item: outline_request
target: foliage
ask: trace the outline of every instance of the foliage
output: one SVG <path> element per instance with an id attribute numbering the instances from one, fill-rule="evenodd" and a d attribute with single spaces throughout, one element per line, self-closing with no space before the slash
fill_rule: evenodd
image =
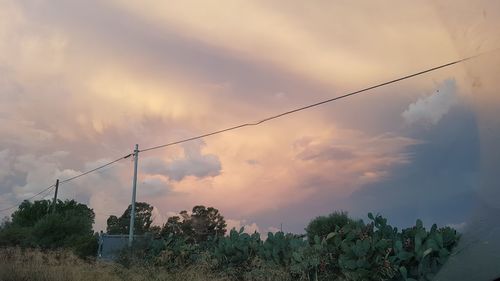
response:
<path id="1" fill-rule="evenodd" d="M 178 216 L 172 216 L 174 217 L 169 217 L 161 230 L 160 235 L 165 238 L 171 236 L 177 237 L 181 237 L 183 233 L 183 225 L 180 217 Z"/>
<path id="2" fill-rule="evenodd" d="M 22 227 L 14 224 L 10 224 L 3 227 L 0 231 L 0 246 L 3 247 L 14 246 L 18 246 L 25 247 L 34 246 L 32 237 L 31 228 L 27 227 Z"/>
<path id="3" fill-rule="evenodd" d="M 269 233 L 263 241 L 259 233 L 248 234 L 242 229 L 232 229 L 226 237 L 225 219 L 214 207 L 195 206 L 191 212 L 182 211 L 179 216 L 170 217 L 162 228 L 151 226 L 152 206 L 146 203 L 139 203 L 137 232 L 145 234 L 130 248 L 124 249 L 117 261 L 129 269 L 139 266 L 155 271 L 162 270 L 172 273 L 180 273 L 195 267 L 231 280 L 341 280 L 350 281 L 361 280 L 420 281 L 431 280 L 447 259 L 458 242 L 459 235 L 450 227 L 439 228 L 434 224 L 428 231 L 418 219 L 415 226 L 401 230 L 388 224 L 386 219 L 379 215 L 368 214 L 369 221 L 353 220 L 343 212 L 336 212 L 324 217 L 318 217 L 309 223 L 306 235 L 286 234 L 282 232 Z M 58 201 L 54 212 L 42 214 L 36 212 L 50 210 L 50 202 L 23 203 L 22 207 L 12 215 L 12 221 L 4 221 L 0 229 L 0 246 L 40 247 L 44 249 L 70 248 L 81 257 L 94 256 L 97 246 L 97 237 L 92 235 L 93 211 L 86 206 L 72 201 Z M 119 218 L 112 216 L 108 219 L 108 232 L 126 234 L 130 208 Z"/>
<path id="4" fill-rule="evenodd" d="M 276 280 L 372 280 L 376 281 L 387 280 L 430 280 L 444 263 L 457 243 L 459 237 L 455 231 L 449 227 L 439 228 L 434 224 L 428 232 L 419 219 L 415 226 L 401 231 L 387 224 L 387 220 L 379 215 L 368 214 L 369 222 L 347 218 L 345 213 L 334 213 L 327 222 L 337 221 L 329 226 L 334 229 L 325 235 L 321 232 L 309 239 L 302 235 L 286 234 L 282 232 L 268 233 L 267 238 L 263 241 L 258 233 L 246 234 L 243 228 L 239 230 L 232 229 L 228 236 L 211 236 L 203 243 L 194 243 L 191 237 L 184 234 L 182 220 L 173 217 L 164 225 L 162 239 L 153 240 L 137 253 L 136 260 L 148 260 L 147 264 L 162 267 L 174 271 L 198 265 L 202 265 L 214 271 L 229 277 L 233 280 L 266 280 L 264 276 L 274 276 Z M 317 224 L 310 224 L 308 230 L 326 229 Z M 322 218 L 316 222 L 326 220 Z"/>
<path id="5" fill-rule="evenodd" d="M 305 230 L 306 230 L 308 241 L 313 242 L 316 235 L 321 239 L 325 238 L 331 232 L 335 231 L 336 227 L 340 227 L 341 228 L 346 225 L 354 221 L 350 218 L 349 219 L 347 212 L 336 211 L 326 216 L 321 216 L 317 217 L 310 222 L 309 223 Z"/>
<path id="6" fill-rule="evenodd" d="M 184 239 L 187 243 L 200 244 L 204 244 L 219 237 L 223 237 L 226 232 L 226 223 L 223 217 L 216 208 L 199 205 L 194 207 L 190 213 L 184 210 L 180 212 L 180 216 L 176 216 L 170 217 L 161 229 L 161 237 L 172 237 L 180 239 Z"/>
<path id="7" fill-rule="evenodd" d="M 95 257 L 97 254 L 98 244 L 99 236 L 98 238 L 98 233 L 93 234 L 95 235 L 90 235 L 80 236 L 74 240 L 73 244 L 71 247 L 76 255 L 81 258 L 87 259 Z"/>
<path id="8" fill-rule="evenodd" d="M 83 256 L 88 255 L 95 255 L 94 246 L 96 244 L 92 229 L 95 215 L 93 211 L 85 205 L 72 200 L 68 200 L 64 201 L 58 200 L 55 206 L 55 212 L 51 207 L 51 202 L 47 200 L 32 202 L 26 201 L 21 204 L 18 210 L 12 214 L 12 222 L 6 223 L 0 232 L 0 245 L 5 246 L 40 247 L 44 249 L 69 248 L 74 250 Z"/>
<path id="9" fill-rule="evenodd" d="M 132 247 L 123 249 L 118 255 L 118 259 L 114 260 L 126 268 L 129 268 L 133 266 L 158 267 L 164 268 L 168 270 L 175 271 L 183 270 L 191 266 L 200 265 L 200 262 L 205 254 L 199 246 L 191 243 L 187 243 L 186 240 L 172 235 L 166 238 L 156 239 L 150 233 L 139 239 L 135 240 Z"/>
<path id="10" fill-rule="evenodd" d="M 21 203 L 18 209 L 12 215 L 12 224 L 23 227 L 32 227 L 43 217 L 50 212 L 51 204 L 52 204 L 50 200 L 42 200 L 34 202 L 26 201 Z"/>
<path id="11" fill-rule="evenodd" d="M 330 261 L 334 262 L 333 271 L 344 280 L 430 280 L 443 264 L 458 241 L 459 237 L 456 232 L 447 227 L 439 229 L 434 224 L 430 231 L 426 231 L 421 221 L 418 219 L 415 226 L 401 231 L 387 224 L 387 220 L 379 215 L 374 216 L 370 213 L 368 217 L 372 220 L 370 224 L 359 223 L 346 225 L 341 228 L 337 227 L 336 231 L 328 235 L 326 239 L 328 244 L 333 248 L 328 249 L 332 255 Z M 447 237 L 445 245 L 443 237 Z"/>
<path id="12" fill-rule="evenodd" d="M 153 206 L 149 205 L 148 203 L 142 202 L 137 202 L 135 205 L 135 211 L 134 232 L 137 236 L 151 231 L 152 217 Z M 130 204 L 124 212 L 119 218 L 113 215 L 107 219 L 107 234 L 128 234 L 130 226 L 131 206 Z"/>
<path id="13" fill-rule="evenodd" d="M 155 267 L 137 267 L 125 268 L 115 263 L 103 262 L 91 262 L 82 260 L 76 257 L 72 252 L 60 250 L 52 251 L 43 251 L 36 249 L 7 248 L 8 249 L 0 249 L 0 280 L 5 281 L 83 281 L 91 280 L 96 281 L 208 281 L 231 281 L 228 277 L 222 276 L 218 276 L 203 266 L 195 266 L 184 269 L 178 272 L 172 272 L 163 268 Z M 263 281 L 267 279 L 252 279 L 256 281 Z"/>
<path id="14" fill-rule="evenodd" d="M 63 213 L 56 213 L 47 215 L 39 220 L 32 228 L 35 244 L 43 248 L 50 248 L 71 247 L 81 236 L 92 236 L 92 221 L 90 221 L 88 217 L 81 216 L 80 213 L 73 210 L 69 210 Z"/>
<path id="15" fill-rule="evenodd" d="M 397 257 L 401 262 L 400 267 L 400 272 L 404 280 L 432 280 L 433 276 L 437 273 L 439 269 L 447 260 L 453 247 L 458 243 L 459 236 L 457 235 L 456 231 L 448 227 L 438 229 L 434 223 L 430 231 L 426 231 L 421 221 L 417 219 L 416 226 L 403 230 L 401 235 L 401 239 L 396 241 L 394 250 Z"/>
<path id="16" fill-rule="evenodd" d="M 262 246 L 262 242 L 258 233 L 255 233 L 251 235 L 243 232 L 245 228 L 242 228 L 238 231 L 232 229 L 228 237 L 221 237 L 216 243 L 212 253 L 215 265 L 218 269 L 222 269 L 226 271 L 230 271 L 232 275 L 240 275 L 251 270 L 253 267 L 252 261 L 257 257 Z"/>

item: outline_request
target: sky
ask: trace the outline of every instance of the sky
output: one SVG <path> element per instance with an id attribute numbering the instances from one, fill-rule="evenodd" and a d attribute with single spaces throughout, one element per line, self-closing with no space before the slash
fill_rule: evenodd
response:
<path id="1" fill-rule="evenodd" d="M 201 1 L 24 1 L 0 0 L 0 208 L 5 208 L 35 194 L 59 179 L 66 179 L 132 152 L 135 143 L 142 149 L 260 119 L 301 106 L 333 97 L 500 46 L 495 11 L 500 9 L 493 1 L 484 1 L 472 7 L 465 1 L 320 1 L 316 2 L 223 0 L 215 2 Z M 436 223 L 462 228 L 483 196 L 481 182 L 485 158 L 490 165 L 500 159 L 488 152 L 486 141 L 500 137 L 499 131 L 484 131 L 487 121 L 495 120 L 498 100 L 490 91 L 497 81 L 487 75 L 498 69 L 498 55 L 490 54 L 488 59 L 458 65 L 265 123 L 170 147 L 140 153 L 137 199 L 155 206 L 155 223 L 160 224 L 171 216 L 200 204 L 218 208 L 225 217 L 230 228 L 245 226 L 248 231 L 275 231 L 283 226 L 283 231 L 301 233 L 312 218 L 338 210 L 348 211 L 353 217 L 366 219 L 367 212 L 381 213 L 397 226 L 410 226 L 420 217 L 428 224 Z M 130 203 L 133 165 L 129 158 L 104 169 L 60 186 L 58 198 L 75 200 L 89 205 L 96 213 L 95 230 L 104 229 L 108 215 L 120 215 Z M 51 198 L 53 193 L 43 193 L 39 198 Z"/>

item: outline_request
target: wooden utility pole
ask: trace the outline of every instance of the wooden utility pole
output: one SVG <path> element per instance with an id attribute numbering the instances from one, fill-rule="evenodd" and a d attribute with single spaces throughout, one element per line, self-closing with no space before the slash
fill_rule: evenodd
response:
<path id="1" fill-rule="evenodd" d="M 57 200 L 58 190 L 59 183 L 59 179 L 56 180 L 55 188 L 55 192 L 52 206 L 53 208 L 52 212 L 55 213 L 56 209 Z"/>

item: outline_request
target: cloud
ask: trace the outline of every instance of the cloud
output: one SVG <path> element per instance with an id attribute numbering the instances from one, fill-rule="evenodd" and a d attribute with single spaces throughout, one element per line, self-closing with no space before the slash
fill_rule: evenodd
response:
<path id="1" fill-rule="evenodd" d="M 173 216 L 177 216 L 179 214 L 172 212 L 168 212 L 167 214 L 163 214 L 160 209 L 157 208 L 159 207 L 153 206 L 152 217 L 152 224 L 158 226 L 163 227 L 163 226 L 167 221 L 169 217 Z"/>
<path id="2" fill-rule="evenodd" d="M 407 147 L 406 152 L 412 155 L 412 161 L 406 165 L 396 166 L 388 170 L 388 176 L 379 181 L 366 184 L 352 194 L 345 202 L 344 206 L 358 216 L 365 216 L 367 212 L 379 212 L 388 217 L 394 224 L 406 226 L 418 218 L 430 223 L 436 223 L 443 225 L 452 222 L 465 220 L 471 211 L 477 196 L 475 193 L 479 183 L 479 136 L 475 116 L 465 105 L 453 107 L 436 125 L 430 128 L 422 129 L 415 128 L 411 133 L 418 135 L 424 142 L 418 145 Z"/>
<path id="3" fill-rule="evenodd" d="M 450 227 L 458 231 L 459 232 L 463 232 L 467 225 L 467 222 L 463 221 L 465 222 L 457 223 L 447 224 L 446 226 Z"/>
<path id="4" fill-rule="evenodd" d="M 250 160 L 246 160 L 246 163 L 249 165 L 253 165 L 251 166 L 256 165 L 260 165 L 259 161 L 254 159 L 248 159 Z"/>
<path id="5" fill-rule="evenodd" d="M 130 152 L 135 142 L 144 148 L 184 138 L 177 133 L 182 130 L 195 134 L 209 132 L 304 105 L 425 67 L 455 56 L 456 50 L 430 5 L 420 4 L 394 4 L 339 2 L 309 5 L 301 1 L 278 2 L 223 1 L 218 5 L 178 2 L 173 9 L 157 9 L 163 4 L 151 1 L 149 5 L 118 2 L 93 2 L 91 6 L 83 2 L 19 1 L 0 1 L 0 156 L 7 162 L 0 165 L 1 208 L 39 190 L 42 183 L 52 184 L 56 177 L 66 178 Z M 378 95 L 365 95 L 270 122 L 258 127 L 244 129 L 206 138 L 205 142 L 141 154 L 137 200 L 153 203 L 163 213 L 190 208 L 198 204 L 217 207 L 222 213 L 256 223 L 262 231 L 283 222 L 286 231 L 301 231 L 309 218 L 328 212 L 365 185 L 388 180 L 414 161 L 419 135 L 406 132 L 419 126 L 403 126 L 404 118 L 397 118 L 404 110 L 416 123 L 442 123 L 453 109 L 438 118 L 435 111 L 424 113 L 435 98 L 417 102 L 410 96 L 430 90 L 431 79 L 422 77 L 379 90 Z M 130 159 L 62 186 L 60 198 L 73 198 L 90 204 L 97 214 L 97 228 L 102 227 L 108 214 L 121 214 L 130 203 L 132 163 Z M 458 67 L 433 73 L 432 79 L 455 77 L 461 86 L 464 80 Z M 68 155 L 54 155 L 58 151 L 66 151 Z M 428 177 L 422 172 L 419 179 Z"/>
<path id="6" fill-rule="evenodd" d="M 423 97 L 413 103 L 404 111 L 402 115 L 406 122 L 410 124 L 421 122 L 433 125 L 437 124 L 445 114 L 447 114 L 454 105 L 458 104 L 457 92 L 455 79 L 447 79 L 441 83 L 435 93 L 425 97 Z"/>
<path id="7" fill-rule="evenodd" d="M 108 162 L 110 159 L 100 159 L 96 161 L 85 162 L 83 166 L 78 168 L 63 168 L 63 164 L 74 156 L 65 151 L 56 151 L 52 153 L 41 155 L 5 151 L 0 151 L 0 155 L 7 165 L 1 168 L 4 173 L 0 175 L 1 208 L 10 206 L 36 194 L 45 188 L 55 183 L 56 179 L 64 180 L 82 173 Z M 96 212 L 96 229 L 103 229 L 108 215 L 113 212 L 122 212 L 130 202 L 130 190 L 131 182 L 127 177 L 123 177 L 123 172 L 127 171 L 127 163 L 120 162 L 115 165 L 69 182 L 60 184 L 58 198 L 62 200 L 73 199 L 86 204 Z M 54 190 L 50 189 L 32 200 L 52 199 Z"/>
<path id="8" fill-rule="evenodd" d="M 167 180 L 162 177 L 154 176 L 150 177 L 145 177 L 141 182 L 141 189 L 142 195 L 146 196 L 147 197 L 152 197 L 163 196 L 170 193 L 172 188 L 170 184 Z"/>
<path id="9" fill-rule="evenodd" d="M 379 77 L 388 70 L 384 67 L 388 57 L 392 59 L 390 65 L 401 72 L 402 64 L 408 60 L 407 52 L 411 52 L 419 58 L 412 57 L 412 62 L 432 61 L 434 57 L 446 57 L 450 51 L 444 52 L 451 45 L 445 29 L 439 25 L 430 5 L 420 3 L 408 9 L 408 5 L 400 5 L 364 2 L 362 3 L 330 2 L 323 5 L 308 5 L 300 1 L 287 1 L 285 6 L 279 1 L 256 2 L 252 1 L 221 1 L 218 6 L 187 1 L 159 8 L 163 4 L 153 0 L 148 0 L 148 4 L 127 2 L 113 1 L 115 6 L 152 24 L 163 30 L 175 29 L 209 45 L 216 46 L 235 56 L 242 57 L 248 60 L 258 60 L 270 63 L 280 68 L 323 83 L 333 85 L 342 80 L 351 82 Z M 429 47 L 426 40 L 418 40 L 422 37 L 428 38 L 433 43 L 433 52 L 428 52 Z M 391 56 L 386 56 L 384 60 L 379 54 L 387 52 L 390 45 Z M 405 15 L 404 20 L 394 16 L 394 11 Z M 413 35 L 401 40 L 399 35 L 409 33 Z M 241 12 L 227 13 L 221 6 L 228 10 Z M 359 34 L 363 34 L 363 40 L 359 40 Z M 240 22 L 247 22 L 243 27 Z"/>
<path id="10" fill-rule="evenodd" d="M 267 228 L 267 232 L 270 232 L 275 233 L 281 231 L 281 229 L 277 227 L 271 226 Z"/>
<path id="11" fill-rule="evenodd" d="M 9 158 L 10 154 L 8 149 L 5 149 L 0 151 L 0 182 L 4 182 L 3 181 L 7 176 L 12 175 L 12 172 L 10 166 L 10 160 Z"/>
<path id="12" fill-rule="evenodd" d="M 183 145 L 183 157 L 169 161 L 158 158 L 149 158 L 145 159 L 144 170 L 146 173 L 163 175 L 174 181 L 181 181 L 188 176 L 192 176 L 199 178 L 214 177 L 220 175 L 221 170 L 222 168 L 221 163 L 217 155 L 211 154 L 202 154 L 201 148 L 205 145 L 201 142 L 192 142 Z"/>
<path id="13" fill-rule="evenodd" d="M 234 228 L 238 231 L 243 227 L 245 233 L 252 234 L 255 232 L 259 232 L 260 234 L 260 229 L 258 225 L 255 222 L 251 223 L 247 223 L 246 220 L 245 220 L 226 219 L 227 228 L 228 232 Z"/>
<path id="14" fill-rule="evenodd" d="M 387 174 L 387 170 L 395 166 L 408 163 L 411 159 L 411 155 L 404 152 L 406 148 L 421 143 L 421 141 L 411 138 L 403 137 L 388 133 L 374 136 L 368 136 L 360 132 L 353 131 L 337 132 L 333 131 L 328 134 L 323 134 L 319 136 L 309 136 L 303 137 L 295 141 L 293 146 L 296 153 L 296 158 L 305 162 L 307 166 L 322 165 L 336 171 L 355 182 L 376 181 Z M 318 180 L 321 181 L 321 177 L 314 175 L 311 182 Z"/>
<path id="15" fill-rule="evenodd" d="M 308 160 L 318 160 L 322 161 L 333 160 L 342 160 L 351 159 L 355 156 L 354 152 L 346 148 L 341 147 L 337 147 L 333 144 L 324 143 L 322 144 L 314 144 L 309 146 L 305 149 L 300 152 L 297 156 L 299 159 L 307 161 Z"/>

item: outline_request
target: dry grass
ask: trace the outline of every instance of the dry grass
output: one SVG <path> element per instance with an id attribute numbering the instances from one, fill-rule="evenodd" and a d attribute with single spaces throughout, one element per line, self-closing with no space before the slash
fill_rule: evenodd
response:
<path id="1" fill-rule="evenodd" d="M 184 281 L 188 280 L 199 281 L 229 281 L 227 278 L 213 276 L 210 272 L 203 268 L 191 268 L 178 273 L 172 273 L 156 268 L 135 268 L 127 269 L 113 263 L 93 262 L 87 262 L 79 259 L 69 252 L 65 251 L 61 251 L 43 252 L 39 250 L 23 250 L 16 248 L 10 248 L 6 249 L 0 249 L 0 281 L 88 281 L 92 280 L 101 281 L 107 280 L 114 281 L 124 280 L 129 281 L 144 281 L 148 280 L 159 281 Z"/>

